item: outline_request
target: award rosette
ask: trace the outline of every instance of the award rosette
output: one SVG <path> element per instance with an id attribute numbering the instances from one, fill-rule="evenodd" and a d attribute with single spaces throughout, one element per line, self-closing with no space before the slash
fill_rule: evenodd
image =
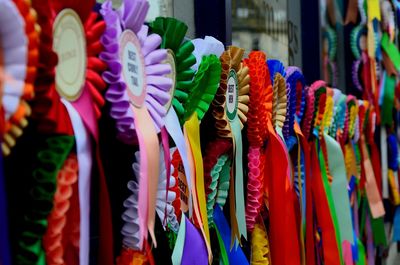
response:
<path id="1" fill-rule="evenodd" d="M 89 258 L 90 204 L 91 169 L 93 164 L 92 155 L 91 137 L 96 141 L 95 150 L 96 165 L 99 169 L 100 197 L 99 202 L 100 206 L 100 263 L 110 263 L 113 259 L 112 249 L 108 245 L 112 240 L 112 234 L 111 213 L 106 182 L 100 159 L 98 145 L 98 131 L 97 122 L 101 114 L 100 108 L 106 103 L 101 93 L 106 89 L 106 84 L 101 77 L 101 73 L 108 67 L 98 56 L 103 49 L 100 39 L 105 29 L 105 23 L 99 19 L 99 15 L 92 11 L 95 1 L 88 1 L 83 4 L 78 1 L 34 1 L 33 5 L 38 14 L 38 22 L 42 29 L 41 35 L 39 72 L 36 84 L 36 95 L 33 107 L 33 111 L 37 122 L 39 132 L 47 134 L 75 135 L 77 159 L 79 170 L 78 182 L 80 227 L 79 257 L 80 263 L 87 263 Z M 48 249 L 53 247 L 47 244 Z"/>
<path id="2" fill-rule="evenodd" d="M 124 202 L 124 206 L 126 209 L 122 215 L 123 222 L 125 222 L 121 231 L 123 238 L 123 243 L 124 249 L 118 259 L 117 263 L 121 265 L 135 263 L 142 259 L 148 262 L 151 255 L 151 250 L 146 248 L 146 251 L 141 251 L 140 244 L 140 224 L 138 216 L 139 185 L 141 176 L 140 171 L 140 152 L 135 152 L 136 161 L 133 165 L 133 170 L 136 177 L 136 181 L 129 181 L 127 186 L 132 193 Z M 172 202 L 176 199 L 177 195 L 173 188 L 177 185 L 176 179 L 171 174 L 168 178 L 164 159 L 164 155 L 161 151 L 159 159 L 160 176 L 157 191 L 156 212 L 165 229 L 169 229 L 177 234 L 179 229 L 179 224 Z M 174 172 L 173 164 L 170 164 L 170 172 Z M 169 183 L 169 189 L 167 193 L 167 182 Z M 172 154 L 174 150 L 172 148 L 170 154 Z"/>
<path id="3" fill-rule="evenodd" d="M 111 1 L 107 1 L 102 5 L 101 12 L 106 23 L 106 29 L 101 41 L 105 49 L 99 56 L 107 64 L 108 70 L 103 73 L 103 78 L 109 86 L 105 97 L 111 104 L 111 116 L 115 119 L 117 128 L 117 137 L 122 141 L 129 144 L 139 143 L 140 153 L 140 171 L 141 177 L 139 183 L 138 211 L 140 234 L 139 248 L 143 249 L 143 241 L 147 239 L 147 230 L 156 246 L 154 231 L 156 208 L 156 202 L 159 172 L 159 165 L 153 161 L 158 161 L 160 152 L 157 134 L 164 125 L 164 118 L 166 114 L 165 106 L 170 99 L 170 89 L 173 81 L 164 75 L 171 73 L 171 66 L 162 62 L 167 58 L 167 50 L 158 48 L 161 42 L 160 36 L 156 34 L 148 34 L 149 28 L 143 24 L 150 4 L 143 0 L 124 1 L 118 10 L 113 10 Z"/>
<path id="4" fill-rule="evenodd" d="M 246 114 L 248 113 L 249 94 L 250 85 L 249 87 L 250 77 L 248 67 L 243 65 L 242 59 L 245 50 L 232 46 L 223 52 L 220 58 L 222 69 L 220 83 L 215 97 L 212 103 L 212 113 L 215 123 L 217 137 L 228 139 L 232 142 L 233 146 L 234 167 L 233 172 L 235 186 L 230 188 L 236 192 L 232 193 L 235 195 L 230 204 L 231 210 L 237 214 L 231 216 L 231 221 L 232 231 L 239 242 L 242 235 L 247 238 L 244 201 L 243 175 L 242 160 L 243 151 L 241 134 L 241 130 L 244 126 L 247 120 Z M 232 220 L 233 217 L 237 220 Z"/>
<path id="5" fill-rule="evenodd" d="M 31 201 L 28 202 L 30 206 L 29 211 L 24 214 L 24 225 L 21 231 L 21 235 L 18 239 L 18 249 L 15 259 L 18 264 L 44 264 L 52 261 L 52 256 L 57 256 L 62 259 L 63 257 L 62 248 L 58 240 L 49 240 L 44 234 L 55 233 L 61 235 L 58 231 L 51 228 L 53 219 L 50 215 L 54 207 L 59 207 L 59 204 L 54 205 L 54 196 L 58 197 L 63 195 L 57 193 L 57 178 L 63 178 L 63 175 L 76 174 L 76 167 L 71 165 L 73 157 L 68 158 L 71 151 L 74 145 L 74 138 L 71 136 L 54 136 L 46 139 L 39 147 L 35 163 L 36 167 L 32 173 L 33 185 L 30 192 Z M 51 250 L 59 253 L 55 253 L 46 248 L 47 243 L 51 243 Z M 62 230 L 63 218 L 59 219 L 61 225 L 60 230 Z M 58 209 L 55 210 L 62 211 L 67 209 Z M 68 178 L 75 176 L 64 176 Z M 62 205 L 68 207 L 67 203 Z M 67 197 L 65 201 L 68 202 Z"/>
<path id="6" fill-rule="evenodd" d="M 208 259 L 211 263 L 212 255 L 210 245 L 210 240 L 207 211 L 205 187 L 204 184 L 204 173 L 203 160 L 200 142 L 200 122 L 209 108 L 212 101 L 218 88 L 221 72 L 221 64 L 216 54 L 220 50 L 219 47 L 223 44 L 218 41 L 217 42 L 209 41 L 207 38 L 202 40 L 196 40 L 194 53 L 197 62 L 200 62 L 197 69 L 193 80 L 192 87 L 188 92 L 188 96 L 186 101 L 183 106 L 185 111 L 183 117 L 184 136 L 187 144 L 187 151 L 189 162 L 191 165 L 191 174 L 195 178 L 191 178 L 192 184 L 192 194 L 195 219 L 195 224 L 201 231 L 205 240 L 208 254 Z M 176 247 L 174 251 L 181 252 Z M 196 67 L 192 65 L 192 70 Z"/>
<path id="7" fill-rule="evenodd" d="M 267 139 L 267 120 L 272 118 L 272 86 L 270 79 L 269 72 L 265 62 L 266 58 L 265 53 L 253 51 L 249 55 L 244 61 L 245 65 L 249 68 L 250 79 L 249 100 L 249 107 L 247 125 L 248 123 L 247 135 L 249 143 L 248 164 L 248 177 L 247 190 L 246 213 L 246 221 L 248 230 L 252 232 L 256 223 L 256 219 L 260 212 L 263 204 L 263 195 L 268 197 L 268 193 L 264 189 L 265 157 L 264 153 L 265 147 L 265 143 Z"/>
<path id="8" fill-rule="evenodd" d="M 171 98 L 165 106 L 167 113 L 165 119 L 165 129 L 171 137 L 176 145 L 183 164 L 184 174 L 180 174 L 181 178 L 186 178 L 182 180 L 188 186 L 188 200 L 185 204 L 185 211 L 189 210 L 189 216 L 192 215 L 192 179 L 185 141 L 181 126 L 184 122 L 185 109 L 184 106 L 189 97 L 195 72 L 191 67 L 196 63 L 196 57 L 192 54 L 194 50 L 194 46 L 190 40 L 185 40 L 185 35 L 188 28 L 186 24 L 174 18 L 166 18 L 158 17 L 150 25 L 152 32 L 159 34 L 162 39 L 160 48 L 167 49 L 167 57 L 165 62 L 171 66 L 171 73 L 168 75 L 172 80 L 173 85 L 170 91 Z M 177 196 L 178 201 L 180 196 Z"/>
<path id="9" fill-rule="evenodd" d="M 31 109 L 27 102 L 33 98 L 34 94 L 34 88 L 33 84 L 36 76 L 36 69 L 38 61 L 38 45 L 40 28 L 36 23 L 36 14 L 28 2 L 20 1 L 4 1 L 0 1 L 2 15 L 1 18 L 2 21 L 0 61 L 0 84 L 2 87 L 2 111 L 4 116 L 2 119 L 2 149 L 3 155 L 9 155 L 12 147 L 16 145 L 16 139 L 22 135 L 24 129 L 28 123 L 27 118 L 31 113 Z"/>
<path id="10" fill-rule="evenodd" d="M 266 166 L 268 169 L 265 176 L 265 182 L 268 192 L 268 196 L 270 223 L 269 237 L 271 245 L 271 254 L 272 262 L 279 260 L 279 257 L 285 257 L 286 263 L 299 263 L 301 254 L 299 225 L 296 221 L 295 215 L 297 211 L 295 202 L 296 196 L 292 183 L 290 159 L 284 140 L 283 129 L 286 118 L 288 108 L 287 99 L 287 92 L 288 88 L 284 76 L 287 74 L 281 62 L 274 60 L 267 60 L 271 80 L 273 80 L 272 116 L 270 122 L 267 123 L 268 127 L 268 141 L 266 151 L 266 156 L 268 157 Z M 275 230 L 283 223 L 287 229 L 282 233 L 288 233 L 284 236 Z M 290 235 L 298 235 L 290 240 L 285 240 Z M 284 253 L 292 253 L 289 255 Z"/>

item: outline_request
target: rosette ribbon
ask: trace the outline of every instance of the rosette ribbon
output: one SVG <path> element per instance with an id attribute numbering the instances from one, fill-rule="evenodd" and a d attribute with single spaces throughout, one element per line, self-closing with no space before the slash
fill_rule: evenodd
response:
<path id="1" fill-rule="evenodd" d="M 142 176 L 140 175 L 141 159 L 139 151 L 135 153 L 136 161 L 132 167 L 136 177 L 136 181 L 128 181 L 128 189 L 133 193 L 124 201 L 124 206 L 126 209 L 122 215 L 122 218 L 125 223 L 123 226 L 122 230 L 124 250 L 120 257 L 121 262 L 118 264 L 131 264 L 129 263 L 121 263 L 126 258 L 122 258 L 127 252 L 131 251 L 140 253 L 141 248 L 140 245 L 140 220 L 138 217 L 138 201 L 140 194 L 139 187 Z M 166 186 L 167 181 L 170 185 L 169 189 L 172 189 L 177 184 L 175 179 L 171 176 L 167 176 L 167 171 L 165 165 L 164 156 L 163 152 L 160 152 L 159 162 L 160 174 L 157 192 L 156 213 L 163 224 L 165 219 L 167 223 L 164 227 L 165 229 L 167 224 L 175 233 L 178 233 L 179 225 L 172 203 L 175 199 L 177 195 L 171 190 L 167 193 Z M 170 172 L 174 171 L 170 163 Z M 133 258 L 129 262 L 135 261 Z M 167 177 L 171 179 L 168 182 Z"/>
<path id="2" fill-rule="evenodd" d="M 204 185 L 204 172 L 203 161 L 200 143 L 199 123 L 204 116 L 212 101 L 218 88 L 221 72 L 221 64 L 218 58 L 215 54 L 206 55 L 200 54 L 196 54 L 196 61 L 201 61 L 193 81 L 191 90 L 189 91 L 187 100 L 183 106 L 185 110 L 183 117 L 184 122 L 184 134 L 187 145 L 189 160 L 191 167 L 192 176 L 196 176 L 192 179 L 192 189 L 194 209 L 196 220 L 201 230 L 206 241 L 209 263 L 212 259 L 212 255 L 210 245 L 210 239 L 207 212 L 205 188 Z M 209 47 L 214 47 L 205 41 L 198 43 Z M 223 44 L 219 42 L 221 46 Z M 195 48 L 195 50 L 200 48 Z"/>
<path id="3" fill-rule="evenodd" d="M 244 199 L 242 157 L 243 154 L 241 130 L 248 119 L 246 115 L 248 111 L 249 96 L 248 95 L 250 87 L 249 86 L 250 79 L 248 67 L 243 65 L 242 60 L 244 50 L 234 46 L 230 46 L 227 50 L 223 52 L 220 58 L 222 69 L 221 77 L 219 87 L 212 105 L 212 114 L 215 120 L 216 130 L 218 137 L 230 139 L 233 143 L 234 165 L 233 175 L 235 184 L 234 189 L 235 193 L 235 201 L 230 203 L 231 209 L 236 215 L 231 214 L 231 221 L 232 231 L 239 242 L 242 235 L 247 239 Z M 237 219 L 232 221 L 232 217 Z M 236 222 L 238 231 L 236 231 Z"/>
<path id="4" fill-rule="evenodd" d="M 249 54 L 249 57 L 244 60 L 245 65 L 249 68 L 250 82 L 248 112 L 248 122 L 247 137 L 249 142 L 248 161 L 248 176 L 247 189 L 246 212 L 246 223 L 249 231 L 253 232 L 254 226 L 262 208 L 263 202 L 263 195 L 268 198 L 268 192 L 265 188 L 264 182 L 265 166 L 266 161 L 265 154 L 265 143 L 267 139 L 267 121 L 271 119 L 272 115 L 272 85 L 270 79 L 269 72 L 266 63 L 266 57 L 264 53 L 254 51 Z"/>
<path id="5" fill-rule="evenodd" d="M 288 113 L 285 120 L 284 127 L 285 128 L 284 133 L 287 147 L 290 153 L 293 150 L 294 159 L 292 160 L 293 168 L 293 184 L 297 195 L 299 199 L 299 203 L 301 216 L 300 229 L 300 239 L 302 264 L 304 264 L 306 256 L 305 253 L 306 218 L 306 200 L 307 196 L 306 187 L 305 148 L 304 143 L 304 138 L 299 125 L 303 117 L 305 106 L 305 80 L 301 70 L 296 67 L 287 67 L 286 80 L 288 87 L 287 95 L 288 99 Z M 297 151 L 293 149 L 297 142 Z"/>
<path id="6" fill-rule="evenodd" d="M 359 105 L 359 124 L 360 136 L 359 143 L 361 151 L 362 165 L 363 171 L 365 175 L 365 189 L 368 200 L 369 206 L 371 212 L 372 218 L 376 219 L 384 216 L 385 212 L 382 201 L 380 193 L 377 187 L 377 184 L 372 164 L 370 159 L 370 155 L 367 147 L 365 131 L 366 131 L 366 125 L 368 121 L 369 103 L 366 101 L 362 101 Z"/>
<path id="7" fill-rule="evenodd" d="M 333 90 L 328 89 L 324 118 L 323 136 L 326 147 L 326 152 L 328 169 L 332 178 L 332 181 L 330 187 L 332 194 L 333 201 L 335 205 L 336 214 L 338 221 L 342 248 L 344 257 L 350 257 L 345 260 L 346 264 L 352 263 L 351 252 L 351 245 L 354 244 L 353 232 L 353 228 L 351 216 L 350 204 L 347 187 L 347 178 L 345 162 L 341 146 L 335 139 L 327 134 L 332 124 L 333 113 L 334 107 Z"/>
<path id="8" fill-rule="evenodd" d="M 282 64 L 278 61 L 268 61 L 268 66 L 273 83 L 272 94 L 272 118 L 267 122 L 268 136 L 268 142 L 265 155 L 269 158 L 266 165 L 268 169 L 265 173 L 265 181 L 268 191 L 270 222 L 270 233 L 271 253 L 272 263 L 276 262 L 285 256 L 285 263 L 290 264 L 300 264 L 301 260 L 301 244 L 299 238 L 300 235 L 299 226 L 296 222 L 295 215 L 296 211 L 294 202 L 297 200 L 295 192 L 292 186 L 291 179 L 290 160 L 287 149 L 285 145 L 282 130 L 287 113 L 287 85 L 284 78 L 285 72 Z M 283 224 L 286 228 L 284 232 L 278 228 Z"/>
<path id="9" fill-rule="evenodd" d="M 305 120 L 303 121 L 304 129 L 303 133 L 315 137 L 310 144 L 310 161 L 319 161 L 319 163 L 311 163 L 310 168 L 310 172 L 312 176 L 310 184 L 312 187 L 313 200 L 319 228 L 322 232 L 323 247 L 321 251 L 325 262 L 331 262 L 335 264 L 343 264 L 340 240 L 340 235 L 337 230 L 338 226 L 332 195 L 329 186 L 329 181 L 330 177 L 325 164 L 326 158 L 326 148 L 322 132 L 324 129 L 324 118 L 327 94 L 326 93 L 326 84 L 322 81 L 316 81 L 308 90 L 308 101 Z M 307 218 L 308 223 L 313 221 Z M 307 224 L 307 229 L 310 227 Z M 307 203 L 307 210 L 309 206 Z"/>
<path id="10" fill-rule="evenodd" d="M 140 151 L 140 175 L 138 204 L 139 230 L 140 234 L 139 249 L 143 248 L 143 240 L 147 239 L 148 230 L 153 241 L 156 246 L 154 231 L 159 170 L 159 165 L 153 161 L 158 161 L 160 154 L 157 134 L 164 125 L 164 118 L 166 114 L 165 104 L 170 100 L 169 90 L 172 84 L 171 79 L 165 76 L 171 72 L 170 65 L 163 63 L 167 56 L 167 51 L 163 49 L 158 49 L 161 42 L 160 36 L 156 34 L 148 34 L 148 27 L 143 25 L 145 17 L 149 8 L 149 3 L 144 0 L 129 1 L 125 0 L 118 10 L 113 10 L 111 1 L 107 1 L 102 5 L 101 12 L 106 23 L 106 29 L 102 39 L 105 50 L 100 54 L 100 58 L 107 63 L 108 69 L 103 75 L 103 79 L 110 85 L 106 93 L 106 98 L 111 104 L 111 115 L 116 121 L 118 138 L 127 144 L 133 144 L 138 139 Z"/>
<path id="11" fill-rule="evenodd" d="M 3 34 L 8 34 L 2 37 L 2 50 L 3 48 L 1 63 L 1 81 L 3 88 L 2 102 L 5 113 L 5 126 L 2 132 L 2 151 L 4 155 L 10 154 L 12 148 L 15 144 L 17 138 L 21 136 L 23 132 L 23 128 L 27 126 L 27 118 L 31 113 L 31 108 L 26 102 L 34 97 L 34 89 L 33 84 L 35 80 L 39 55 L 38 46 L 40 28 L 36 23 L 36 13 L 29 2 L 18 0 L 13 1 L 1 1 L 2 8 L 0 9 L 4 12 L 3 21 Z"/>
<path id="12" fill-rule="evenodd" d="M 76 137 L 77 158 L 79 166 L 79 181 L 78 185 L 79 197 L 80 224 L 79 259 L 81 263 L 89 262 L 90 203 L 91 170 L 93 164 L 99 169 L 99 187 L 100 222 L 99 226 L 100 244 L 99 259 L 101 263 L 112 263 L 113 256 L 112 249 L 109 245 L 112 240 L 111 210 L 106 182 L 99 151 L 97 119 L 99 119 L 101 114 L 100 108 L 105 104 L 101 93 L 106 87 L 106 83 L 101 79 L 101 74 L 108 66 L 97 57 L 103 49 L 100 38 L 104 31 L 105 23 L 99 20 L 98 14 L 91 11 L 96 1 L 86 1 L 84 5 L 78 1 L 34 1 L 33 5 L 38 13 L 38 21 L 42 28 L 43 40 L 40 44 L 41 52 L 39 75 L 37 83 L 37 92 L 34 104 L 34 114 L 38 121 L 39 131 L 51 134 L 67 134 L 74 133 Z M 95 162 L 92 161 L 92 155 L 91 136 L 95 142 Z"/>
<path id="13" fill-rule="evenodd" d="M 187 153 L 185 139 L 180 125 L 183 124 L 183 119 L 185 110 L 184 105 L 190 92 L 195 71 L 190 68 L 196 63 L 196 58 L 192 53 L 194 50 L 194 46 L 190 40 L 184 40 L 188 28 L 186 24 L 174 18 L 164 18 L 158 17 L 150 25 L 152 31 L 160 35 L 162 39 L 160 47 L 167 50 L 167 58 L 166 62 L 171 66 L 171 72 L 169 76 L 172 80 L 173 84 L 170 92 L 171 98 L 165 106 L 167 112 L 165 119 L 165 127 L 168 133 L 176 144 L 181 160 L 182 158 L 185 180 L 183 180 L 188 186 L 188 201 L 183 203 L 188 207 L 190 218 L 192 215 L 192 178 L 190 170 L 190 166 Z"/>

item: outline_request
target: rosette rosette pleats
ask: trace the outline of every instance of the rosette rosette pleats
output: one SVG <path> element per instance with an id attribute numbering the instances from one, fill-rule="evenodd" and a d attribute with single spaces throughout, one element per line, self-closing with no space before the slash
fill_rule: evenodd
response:
<path id="1" fill-rule="evenodd" d="M 250 52 L 249 58 L 245 59 L 245 64 L 249 69 L 250 81 L 249 98 L 249 107 L 247 125 L 248 123 L 247 134 L 249 143 L 248 164 L 247 200 L 246 203 L 246 221 L 248 230 L 252 232 L 258 215 L 259 215 L 262 205 L 264 188 L 265 158 L 263 155 L 268 133 L 267 121 L 272 119 L 272 102 L 273 94 L 271 81 L 268 69 L 266 65 L 266 57 L 264 53 L 260 52 Z M 268 196 L 267 192 L 264 196 Z"/>
<path id="2" fill-rule="evenodd" d="M 185 108 L 184 106 L 189 97 L 192 87 L 193 80 L 195 72 L 191 67 L 196 63 L 196 58 L 192 53 L 194 50 L 194 46 L 191 41 L 184 39 L 188 29 L 186 24 L 174 18 L 169 18 L 157 17 L 150 25 L 151 31 L 161 35 L 162 41 L 159 48 L 167 49 L 167 58 L 165 62 L 171 66 L 171 72 L 168 76 L 172 79 L 172 86 L 170 92 L 171 97 L 169 101 L 165 106 L 167 113 L 165 119 L 165 128 L 168 133 L 176 145 L 183 163 L 185 182 L 188 187 L 188 194 L 185 193 L 185 197 L 188 195 L 188 201 L 184 205 L 188 204 L 189 216 L 192 214 L 192 179 L 185 140 L 181 127 L 184 122 Z M 178 201 L 180 196 L 176 196 Z M 163 151 L 167 153 L 168 149 Z"/>
<path id="3" fill-rule="evenodd" d="M 170 65 L 163 62 L 167 57 L 167 50 L 158 48 L 162 42 L 158 34 L 149 34 L 149 27 L 143 24 L 149 7 L 149 2 L 142 0 L 124 1 L 118 10 L 113 10 L 111 1 L 106 1 L 100 10 L 106 24 L 106 29 L 101 41 L 105 49 L 99 56 L 107 64 L 108 68 L 103 74 L 103 78 L 109 86 L 105 97 L 111 104 L 111 116 L 116 120 L 117 134 L 118 138 L 124 142 L 130 144 L 139 143 L 140 153 L 140 174 L 144 176 L 139 181 L 138 211 L 139 223 L 139 248 L 141 249 L 149 231 L 154 244 L 156 244 L 154 232 L 159 166 L 156 162 L 153 166 L 153 161 L 158 161 L 160 152 L 157 134 L 164 125 L 164 118 L 167 111 L 164 106 L 169 102 L 171 97 L 169 92 L 172 85 L 172 80 L 166 76 L 172 71 Z"/>
<path id="4" fill-rule="evenodd" d="M 8 1 L 2 1 L 3 11 L 9 13 L 2 18 L 9 20 L 3 23 L 3 34 L 9 33 L 2 38 L 2 48 L 4 49 L 1 64 L 4 64 L 2 72 L 2 82 L 4 87 L 3 94 L 3 108 L 5 112 L 5 120 L 2 144 L 2 151 L 4 155 L 10 154 L 12 148 L 16 143 L 16 139 L 21 136 L 23 132 L 23 128 L 27 126 L 27 117 L 31 115 L 31 109 L 27 102 L 33 99 L 34 93 L 34 88 L 33 83 L 35 82 L 39 53 L 38 49 L 40 28 L 36 22 L 36 13 L 29 2 L 17 0 L 6 3 Z M 14 4 L 19 14 L 15 13 Z M 22 28 L 15 28 L 17 24 Z M 11 16 L 17 16 L 12 19 Z M 26 56 L 25 60 L 22 56 Z M 25 36 L 21 35 L 23 32 Z"/>
<path id="5" fill-rule="evenodd" d="M 53 206 L 54 195 L 57 189 L 57 178 L 58 174 L 63 174 L 61 168 L 70 166 L 67 158 L 74 144 L 74 138 L 70 136 L 55 136 L 47 139 L 39 150 L 37 157 L 37 164 L 36 168 L 33 172 L 34 185 L 31 190 L 31 194 L 30 211 L 25 214 L 24 228 L 19 239 L 18 248 L 15 259 L 18 264 L 44 264 L 46 261 L 46 253 L 43 248 L 42 240 L 50 224 L 48 221 L 49 214 L 52 212 Z"/>
<path id="6" fill-rule="evenodd" d="M 233 149 L 234 164 L 233 172 L 235 187 L 235 196 L 230 203 L 231 211 L 235 212 L 237 216 L 231 215 L 231 220 L 232 232 L 239 241 L 241 236 L 247 237 L 245 214 L 242 159 L 243 152 L 241 130 L 248 119 L 246 115 L 248 111 L 249 96 L 248 95 L 250 87 L 249 85 L 250 79 L 248 67 L 243 65 L 242 60 L 244 50 L 234 46 L 230 46 L 227 50 L 223 52 L 220 58 L 222 68 L 220 81 L 218 90 L 212 103 L 212 115 L 215 121 L 216 133 L 218 138 L 227 138 L 233 143 Z"/>

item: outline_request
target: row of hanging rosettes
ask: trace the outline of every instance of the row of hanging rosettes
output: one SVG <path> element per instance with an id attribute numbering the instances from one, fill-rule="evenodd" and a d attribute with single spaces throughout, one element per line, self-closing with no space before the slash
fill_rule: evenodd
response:
<path id="1" fill-rule="evenodd" d="M 387 136 L 386 150 L 381 153 L 373 137 L 381 121 L 393 116 L 395 96 L 392 90 L 390 110 L 383 113 L 375 100 L 359 100 L 318 80 L 308 86 L 301 70 L 295 67 L 284 67 L 280 61 L 268 59 L 263 51 L 251 51 L 246 57 L 243 49 L 234 46 L 226 47 L 214 37 L 190 40 L 186 38 L 187 26 L 175 18 L 158 18 L 147 24 L 143 23 L 150 5 L 146 0 L 124 0 L 116 10 L 110 0 L 95 6 L 95 1 L 63 0 L 0 0 L 0 19 L 2 110 L 1 121 L 3 163 L 0 173 L 0 264 L 119 264 L 367 264 L 379 257 L 378 247 L 391 243 L 384 230 L 385 209 L 382 200 L 382 186 L 389 185 L 392 205 L 400 204 L 397 173 L 398 140 L 394 132 Z M 400 237 L 395 225 L 394 241 Z M 386 151 L 386 160 L 380 158 Z"/>

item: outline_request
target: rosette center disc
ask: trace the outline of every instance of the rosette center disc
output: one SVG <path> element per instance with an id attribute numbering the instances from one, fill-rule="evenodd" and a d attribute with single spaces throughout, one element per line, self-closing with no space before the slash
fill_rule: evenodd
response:
<path id="1" fill-rule="evenodd" d="M 235 70 L 231 69 L 229 73 L 226 92 L 226 113 L 228 117 L 231 121 L 236 117 L 238 104 L 238 81 L 237 74 Z"/>
<path id="2" fill-rule="evenodd" d="M 141 45 L 135 33 L 130 30 L 125 30 L 122 34 L 120 38 L 120 61 L 122 62 L 123 78 L 127 86 L 127 90 L 131 103 L 137 107 L 141 107 L 144 102 L 146 94 L 146 86 L 145 63 L 143 55 L 141 51 Z"/>
<path id="3" fill-rule="evenodd" d="M 61 96 L 71 101 L 76 100 L 82 92 L 85 79 L 87 59 L 86 52 L 86 43 L 84 29 L 78 14 L 73 9 L 63 9 L 57 16 L 53 28 L 53 48 L 58 56 L 58 64 L 56 68 L 56 89 Z"/>

